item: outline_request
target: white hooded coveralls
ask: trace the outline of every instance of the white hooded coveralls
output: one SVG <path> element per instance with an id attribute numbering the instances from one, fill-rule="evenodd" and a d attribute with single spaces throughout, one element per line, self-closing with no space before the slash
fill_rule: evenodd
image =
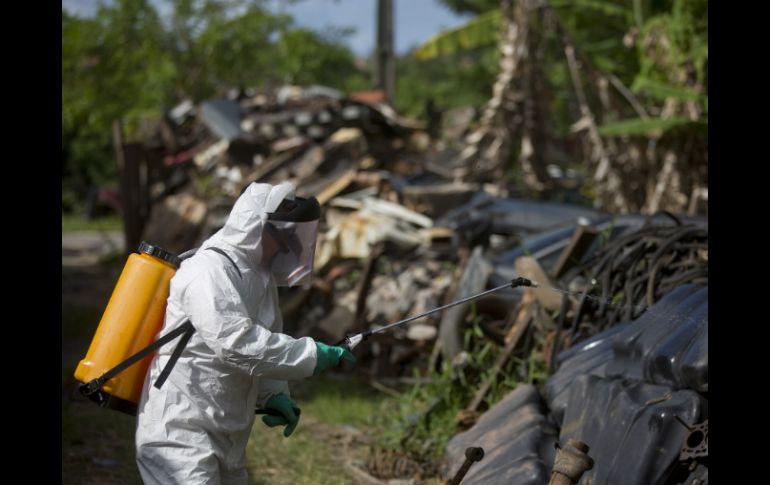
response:
<path id="1" fill-rule="evenodd" d="M 273 212 L 287 194 L 294 194 L 291 185 L 252 184 L 237 200 L 224 227 L 205 242 L 194 256 L 184 261 L 171 282 L 162 336 L 189 320 L 196 330 L 160 390 L 152 386 L 175 348 L 175 340 L 161 348 L 150 366 L 137 413 L 136 445 L 138 467 L 145 484 L 247 484 L 248 478 L 245 463 L 245 449 L 255 417 L 255 407 L 262 407 L 272 394 L 289 393 L 287 382 L 311 376 L 316 365 L 316 345 L 310 337 L 295 339 L 281 333 L 283 325 L 278 304 L 277 292 L 270 275 L 260 267 L 262 230 L 267 219 L 266 212 Z M 221 249 L 234 261 L 241 275 L 224 256 L 207 248 L 212 246 Z"/>

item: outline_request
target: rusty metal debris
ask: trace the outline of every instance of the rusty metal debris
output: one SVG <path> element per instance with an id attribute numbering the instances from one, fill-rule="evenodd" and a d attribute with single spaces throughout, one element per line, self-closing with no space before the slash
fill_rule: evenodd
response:
<path id="1" fill-rule="evenodd" d="M 708 305 L 708 287 L 690 284 L 679 287 L 647 310 L 640 318 L 613 326 L 591 338 L 576 344 L 558 356 L 559 370 L 545 383 L 546 402 L 538 407 L 560 429 L 559 438 L 562 443 L 575 438 L 593 444 L 591 456 L 597 460 L 595 466 L 584 472 L 583 481 L 600 484 L 684 483 L 679 481 L 689 476 L 685 483 L 707 483 L 708 461 L 708 355 L 707 351 Z M 489 450 L 520 435 L 507 427 L 519 414 L 531 409 L 531 401 L 513 399 L 525 391 L 520 384 L 514 391 L 479 417 L 476 425 L 452 438 L 446 449 L 446 457 L 451 460 L 457 453 L 456 442 L 470 438 Z M 529 455 L 527 448 L 510 447 L 501 452 L 511 464 Z M 499 469 L 485 462 L 473 471 L 487 477 Z M 490 480 L 484 483 L 534 483 L 522 477 Z M 541 450 L 550 440 L 540 434 L 531 446 Z M 538 391 L 530 387 L 530 394 L 539 397 Z"/>
<path id="2" fill-rule="evenodd" d="M 447 485 L 459 485 L 462 481 L 472 465 L 474 463 L 482 460 L 484 456 L 484 450 L 480 447 L 468 447 L 465 452 L 465 461 L 452 479 L 449 481 Z"/>
<path id="3" fill-rule="evenodd" d="M 680 421 L 686 428 L 689 433 L 686 438 L 680 456 L 680 460 L 684 460 L 702 458 L 708 458 L 708 418 L 702 423 L 690 426 L 682 421 Z"/>
<path id="4" fill-rule="evenodd" d="M 574 485 L 579 482 L 584 472 L 593 468 L 594 461 L 588 454 L 590 448 L 587 444 L 575 439 L 569 439 L 566 445 L 562 447 L 557 445 L 557 450 L 552 473 L 549 485 Z"/>
<path id="5" fill-rule="evenodd" d="M 391 450 L 387 450 L 375 447 L 371 449 L 367 462 L 367 467 L 370 473 L 376 477 L 383 479 L 420 476 L 422 468 L 420 464 L 407 453 Z"/>
<path id="6" fill-rule="evenodd" d="M 488 410 L 482 414 L 475 426 L 452 437 L 447 445 L 441 470 L 442 477 L 452 477 L 456 473 L 466 449 L 470 446 L 480 446 L 486 450 L 484 460 L 471 468 L 466 477 L 466 483 L 515 484 L 540 485 L 548 482 L 555 454 L 555 445 L 558 434 L 543 412 L 544 403 L 536 387 L 528 384 L 521 384 Z"/>

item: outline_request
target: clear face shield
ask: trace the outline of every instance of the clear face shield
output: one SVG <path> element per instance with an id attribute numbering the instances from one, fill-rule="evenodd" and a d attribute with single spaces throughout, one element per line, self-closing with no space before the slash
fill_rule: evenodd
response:
<path id="1" fill-rule="evenodd" d="M 286 212 L 278 212 L 269 214 L 263 233 L 263 253 L 262 264 L 263 268 L 271 273 L 277 286 L 299 286 L 308 287 L 312 282 L 312 275 L 320 211 L 320 207 L 315 199 L 298 199 L 295 201 L 289 201 L 288 206 L 292 208 Z M 299 220 L 285 220 L 294 218 Z"/>

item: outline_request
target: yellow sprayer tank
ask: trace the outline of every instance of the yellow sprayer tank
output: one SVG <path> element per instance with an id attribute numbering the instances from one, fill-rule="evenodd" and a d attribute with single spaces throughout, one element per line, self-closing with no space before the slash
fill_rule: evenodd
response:
<path id="1" fill-rule="evenodd" d="M 75 378 L 84 384 L 97 378 L 137 352 L 155 341 L 163 323 L 170 282 L 179 264 L 179 258 L 167 251 L 143 242 L 136 253 L 130 255 L 111 296 L 85 358 L 80 361 L 75 373 Z M 123 406 L 138 404 L 147 370 L 154 353 L 146 357 L 105 382 L 101 390 Z"/>

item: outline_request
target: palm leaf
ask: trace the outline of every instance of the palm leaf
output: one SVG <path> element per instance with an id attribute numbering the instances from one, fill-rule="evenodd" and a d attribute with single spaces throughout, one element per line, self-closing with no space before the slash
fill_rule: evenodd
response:
<path id="1" fill-rule="evenodd" d="M 501 11 L 497 9 L 485 13 L 473 18 L 467 23 L 461 26 L 441 32 L 432 37 L 421 46 L 416 49 L 415 55 L 418 59 L 425 60 L 447 55 L 452 55 L 464 50 L 472 49 L 492 45 L 496 45 L 499 41 L 499 33 L 501 21 Z"/>
<path id="2" fill-rule="evenodd" d="M 673 128 L 681 126 L 688 125 L 701 129 L 707 129 L 707 121 L 695 121 L 685 118 L 675 118 L 663 119 L 659 118 L 651 119 L 646 119 L 637 118 L 626 120 L 606 123 L 598 128 L 599 134 L 603 136 L 654 136 L 659 135 Z"/>

